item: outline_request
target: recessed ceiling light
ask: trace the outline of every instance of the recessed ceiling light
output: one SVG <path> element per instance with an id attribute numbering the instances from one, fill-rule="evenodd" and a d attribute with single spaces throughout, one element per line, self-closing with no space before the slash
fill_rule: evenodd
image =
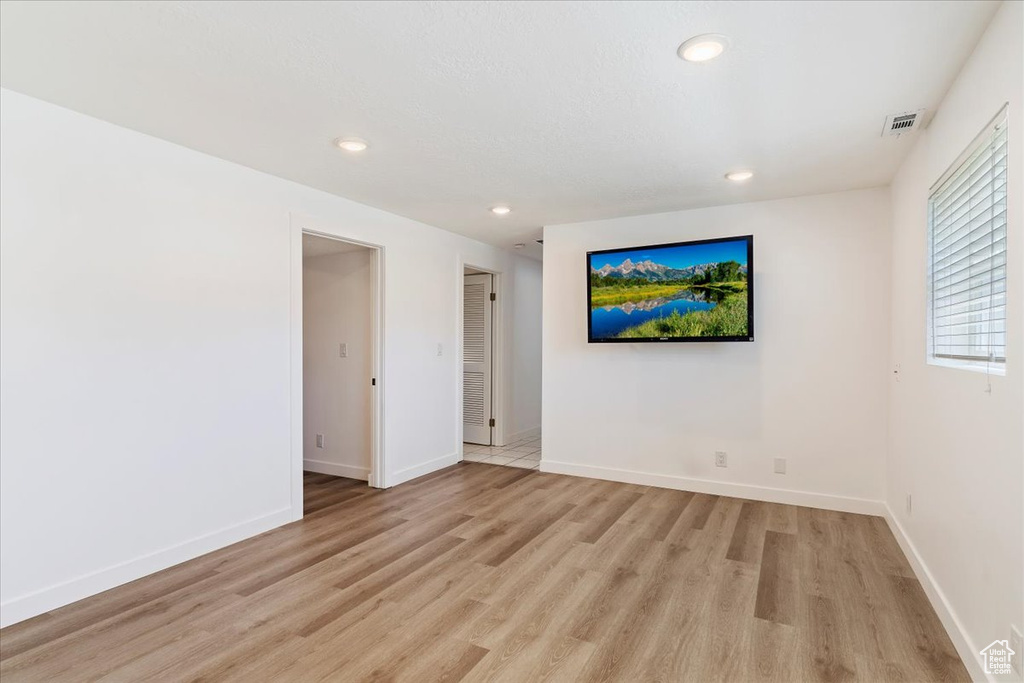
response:
<path id="1" fill-rule="evenodd" d="M 688 39 L 679 46 L 677 53 L 680 58 L 690 62 L 705 62 L 720 56 L 729 45 L 728 37 L 720 34 L 702 34 Z"/>
<path id="2" fill-rule="evenodd" d="M 749 170 L 741 170 L 737 171 L 731 172 L 725 174 L 725 178 L 731 181 L 740 182 L 748 180 L 753 177 L 754 173 Z"/>
<path id="3" fill-rule="evenodd" d="M 344 138 L 339 138 L 334 141 L 334 144 L 339 148 L 345 151 L 352 152 L 360 152 L 365 151 L 368 147 L 368 142 L 359 138 L 348 137 Z"/>
<path id="4" fill-rule="evenodd" d="M 499 205 L 491 208 L 492 213 L 501 216 L 507 215 L 511 212 L 511 208 L 507 206 L 503 205 Z"/>

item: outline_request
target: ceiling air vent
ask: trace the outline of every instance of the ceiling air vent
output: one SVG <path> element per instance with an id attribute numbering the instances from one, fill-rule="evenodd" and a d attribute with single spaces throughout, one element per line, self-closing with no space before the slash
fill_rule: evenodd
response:
<path id="1" fill-rule="evenodd" d="M 925 109 L 918 110 L 900 113 L 888 116 L 885 121 L 882 132 L 882 136 L 893 136 L 898 137 L 904 134 L 916 130 L 922 126 Z"/>

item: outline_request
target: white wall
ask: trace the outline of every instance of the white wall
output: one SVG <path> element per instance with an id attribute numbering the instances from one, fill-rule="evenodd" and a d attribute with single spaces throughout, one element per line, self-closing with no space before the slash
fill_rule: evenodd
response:
<path id="1" fill-rule="evenodd" d="M 543 292 L 542 287 L 542 263 L 526 258 L 518 258 L 515 264 L 515 286 L 513 306 L 513 352 L 512 364 L 514 371 L 511 380 L 514 422 L 510 431 L 511 436 L 537 433 L 541 426 L 541 388 L 542 366 L 541 340 Z"/>
<path id="2" fill-rule="evenodd" d="M 361 249 L 356 251 L 324 255 L 303 259 L 303 462 L 305 470 L 367 480 L 371 463 L 372 296 L 371 250 Z M 323 448 L 316 446 L 316 434 L 323 434 Z M 347 356 L 340 356 L 341 343 L 347 344 Z"/>
<path id="3" fill-rule="evenodd" d="M 0 422 L 0 618 L 5 625 L 91 594 L 291 520 L 301 513 L 301 409 L 301 341 L 301 228 L 384 246 L 384 447 L 389 485 L 458 461 L 457 344 L 462 262 L 512 273 L 516 255 L 4 90 L 0 96 L 0 186 Z M 505 281 L 509 296 L 514 289 L 514 274 Z M 512 422 L 509 399 L 502 419 Z"/>
<path id="4" fill-rule="evenodd" d="M 883 495 L 889 308 L 889 201 L 885 188 L 550 227 L 545 229 L 543 355 L 543 469 L 756 498 L 877 512 Z M 745 234 L 754 234 L 755 343 L 587 344 L 586 251 Z M 728 452 L 729 468 L 714 467 L 714 451 Z M 774 457 L 787 458 L 788 474 L 773 474 Z"/>
<path id="5" fill-rule="evenodd" d="M 1022 204 L 1024 157 L 1022 3 L 1006 2 L 1001 9 L 898 174 L 892 186 L 893 216 L 892 363 L 901 370 L 890 382 L 890 430 L 886 500 L 903 534 L 904 546 L 914 558 L 935 605 L 976 678 L 981 678 L 977 651 L 994 640 L 1008 638 L 1010 622 L 1024 628 L 1024 369 L 1024 238 Z M 926 309 L 927 199 L 930 188 L 1006 102 L 1010 102 L 1009 141 L 1007 362 L 1005 376 L 991 377 L 991 394 L 985 391 L 989 380 L 980 373 L 926 364 Z M 913 515 L 906 513 L 905 495 L 913 497 Z"/>

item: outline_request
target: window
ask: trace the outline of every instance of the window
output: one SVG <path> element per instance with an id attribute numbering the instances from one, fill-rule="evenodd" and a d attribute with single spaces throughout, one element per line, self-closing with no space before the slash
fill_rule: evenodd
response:
<path id="1" fill-rule="evenodd" d="M 1005 107 L 934 187 L 929 199 L 929 363 L 1002 371 L 1006 358 L 1007 115 Z"/>

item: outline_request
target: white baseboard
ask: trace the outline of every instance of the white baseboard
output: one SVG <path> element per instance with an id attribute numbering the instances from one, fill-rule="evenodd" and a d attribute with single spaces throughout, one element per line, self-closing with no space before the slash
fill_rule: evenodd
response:
<path id="1" fill-rule="evenodd" d="M 506 440 L 509 444 L 524 439 L 529 439 L 538 437 L 541 433 L 541 426 L 537 426 L 532 428 L 527 429 L 508 435 Z"/>
<path id="2" fill-rule="evenodd" d="M 251 537 L 290 522 L 294 520 L 293 509 L 289 507 L 258 518 L 205 535 L 195 539 L 76 578 L 0 604 L 0 627 L 5 627 L 121 585 Z"/>
<path id="3" fill-rule="evenodd" d="M 303 469 L 306 471 L 366 481 L 369 479 L 369 468 L 367 468 L 316 460 L 303 460 Z"/>
<path id="4" fill-rule="evenodd" d="M 855 513 L 881 516 L 885 514 L 885 506 L 882 501 L 732 483 L 682 477 L 678 476 L 641 472 L 615 468 L 609 468 L 548 460 L 542 457 L 539 468 L 543 472 L 580 476 L 633 484 L 644 485 L 755 500 Z"/>
<path id="5" fill-rule="evenodd" d="M 980 659 L 979 649 L 968 635 L 957 617 L 955 612 L 915 547 L 889 506 L 885 504 L 885 518 L 893 534 L 908 560 L 935 611 L 951 639 L 972 680 L 977 681 L 990 681 L 994 683 L 998 680 L 995 676 L 986 674 Z"/>
<path id="6" fill-rule="evenodd" d="M 395 486 L 443 468 L 456 464 L 461 460 L 459 451 L 434 459 L 424 463 L 395 472 L 391 481 L 387 482 L 386 487 Z"/>

